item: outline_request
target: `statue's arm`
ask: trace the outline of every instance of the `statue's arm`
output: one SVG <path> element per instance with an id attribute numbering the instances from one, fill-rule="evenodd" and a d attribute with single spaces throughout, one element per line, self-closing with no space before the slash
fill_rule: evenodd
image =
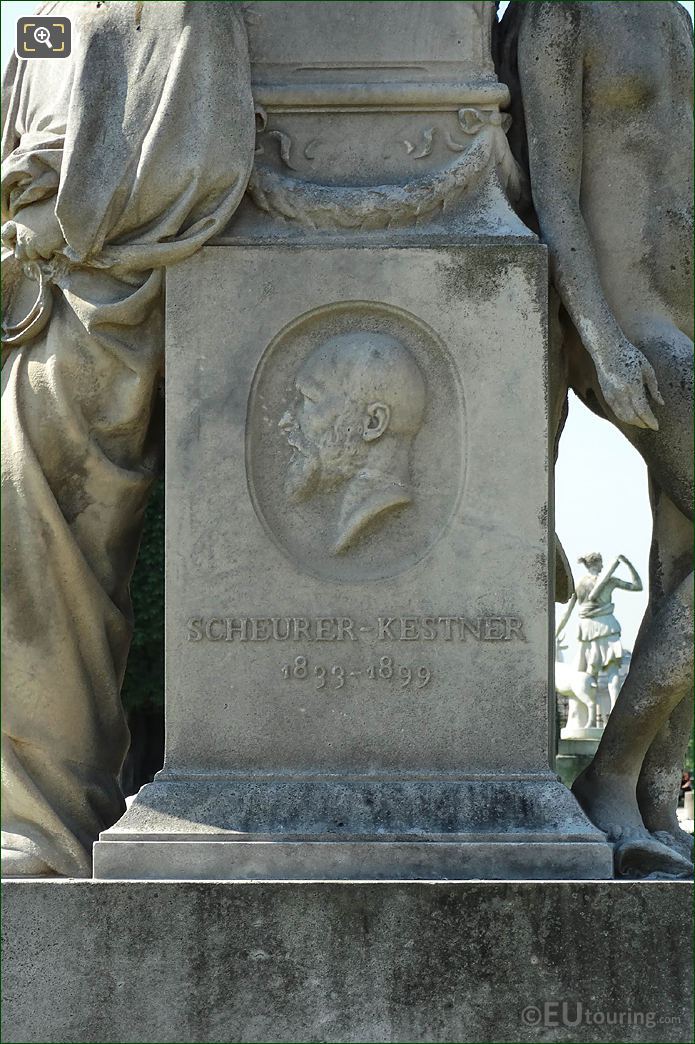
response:
<path id="1" fill-rule="evenodd" d="M 532 193 L 544 241 L 548 244 L 553 281 L 596 367 L 603 395 L 617 417 L 627 423 L 655 429 L 659 427 L 648 402 L 645 383 L 655 400 L 662 403 L 653 369 L 638 349 L 625 337 L 608 303 L 600 281 L 593 244 L 580 207 L 583 126 L 582 121 L 583 66 L 582 3 L 539 3 L 528 4 L 519 37 L 518 64 L 527 129 Z"/>
<path id="2" fill-rule="evenodd" d="M 60 137 L 45 127 L 23 139 L 18 113 L 27 106 L 23 93 L 23 69 L 16 56 L 12 56 L 3 77 L 2 92 L 3 125 L 2 132 L 2 179 L 0 185 L 2 204 L 2 245 L 13 252 L 20 261 L 48 259 L 64 247 L 65 241 L 55 210 L 62 155 Z"/>
<path id="3" fill-rule="evenodd" d="M 577 601 L 576 593 L 573 593 L 560 621 L 557 626 L 555 634 L 557 639 L 561 635 L 571 616 Z"/>
<path id="4" fill-rule="evenodd" d="M 588 596 L 588 601 L 597 601 L 599 597 L 608 587 L 611 592 L 614 587 L 619 586 L 620 582 L 614 578 L 614 574 L 620 563 L 621 559 L 619 555 L 611 564 L 600 576 Z"/>
<path id="5" fill-rule="evenodd" d="M 643 585 L 640 576 L 630 561 L 624 555 L 618 555 L 618 561 L 623 563 L 631 574 L 631 581 L 626 581 L 616 578 L 613 581 L 615 587 L 625 590 L 639 592 L 643 590 Z"/>
<path id="6" fill-rule="evenodd" d="M 198 249 L 230 220 L 244 194 L 254 159 L 255 129 L 247 39 L 241 4 L 187 2 L 141 5 L 130 2 L 106 5 L 97 19 L 88 11 L 76 12 L 69 94 L 56 112 L 37 78 L 25 83 L 15 75 L 8 97 L 24 100 L 25 126 L 8 126 L 10 157 L 2 156 L 8 175 L 3 182 L 3 243 L 24 261 L 45 258 L 62 249 L 70 262 L 136 271 L 174 263 Z M 32 146 L 41 129 L 32 114 L 48 112 L 55 127 L 64 128 L 60 141 L 36 156 Z M 39 206 L 38 179 L 49 163 L 51 181 L 50 204 Z"/>

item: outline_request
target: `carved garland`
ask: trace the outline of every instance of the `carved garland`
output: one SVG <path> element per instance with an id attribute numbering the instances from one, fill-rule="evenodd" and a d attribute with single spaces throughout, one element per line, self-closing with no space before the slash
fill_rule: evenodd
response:
<path id="1" fill-rule="evenodd" d="M 418 219 L 450 206 L 493 165 L 498 169 L 505 190 L 512 199 L 518 198 L 521 190 L 521 173 L 510 152 L 503 124 L 508 118 L 499 113 L 464 108 L 458 113 L 462 127 L 472 138 L 471 144 L 448 166 L 401 185 L 388 184 L 374 187 L 325 186 L 282 175 L 268 169 L 254 168 L 247 189 L 256 206 L 275 217 L 281 217 L 313 229 L 379 229 L 412 225 Z"/>

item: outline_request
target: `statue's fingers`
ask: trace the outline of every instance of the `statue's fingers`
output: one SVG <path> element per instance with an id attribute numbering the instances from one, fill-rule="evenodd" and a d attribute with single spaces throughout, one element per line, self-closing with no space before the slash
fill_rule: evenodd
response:
<path id="1" fill-rule="evenodd" d="M 17 259 L 23 262 L 36 260 L 38 257 L 36 250 L 32 244 L 30 239 L 20 231 L 14 248 L 14 252 Z"/>
<path id="2" fill-rule="evenodd" d="M 49 260 L 53 253 L 52 247 L 48 244 L 43 247 L 37 249 L 37 259 Z"/>
<path id="3" fill-rule="evenodd" d="M 643 370 L 643 375 L 644 381 L 652 398 L 660 405 L 666 405 L 660 392 L 656 375 L 652 366 L 646 361 Z"/>
<path id="4" fill-rule="evenodd" d="M 650 407 L 644 390 L 640 388 L 639 392 L 633 393 L 633 407 L 636 414 L 640 420 L 640 426 L 646 428 L 656 431 L 659 429 L 658 423 Z"/>
<path id="5" fill-rule="evenodd" d="M 640 427 L 646 426 L 642 421 L 632 402 L 629 394 L 611 390 L 611 392 L 603 391 L 607 402 L 618 420 L 630 425 Z"/>
<path id="6" fill-rule="evenodd" d="M 0 238 L 3 246 L 10 249 L 13 249 L 16 243 L 17 237 L 17 228 L 16 223 L 12 221 L 8 221 L 3 224 L 0 233 Z"/>
<path id="7" fill-rule="evenodd" d="M 629 390 L 616 397 L 614 411 L 619 419 L 632 426 L 643 428 L 648 426 L 642 416 L 642 412 Z"/>

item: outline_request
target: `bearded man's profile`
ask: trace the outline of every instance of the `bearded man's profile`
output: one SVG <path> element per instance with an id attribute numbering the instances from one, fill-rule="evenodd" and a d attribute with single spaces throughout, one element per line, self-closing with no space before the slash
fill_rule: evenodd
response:
<path id="1" fill-rule="evenodd" d="M 286 474 L 285 491 L 291 503 L 297 504 L 319 494 L 342 494 L 331 551 L 336 555 L 346 551 L 362 536 L 367 526 L 411 502 L 410 455 L 413 441 L 422 426 L 426 396 L 425 381 L 411 352 L 391 336 L 367 331 L 359 331 L 335 336 L 315 349 L 301 366 L 295 378 L 296 402 L 278 422 L 293 450 Z"/>

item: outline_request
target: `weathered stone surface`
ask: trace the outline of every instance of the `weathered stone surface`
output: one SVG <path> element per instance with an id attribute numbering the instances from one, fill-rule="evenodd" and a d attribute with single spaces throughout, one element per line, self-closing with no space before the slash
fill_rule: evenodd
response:
<path id="1" fill-rule="evenodd" d="M 119 692 L 132 632 L 129 582 L 137 554 L 146 502 L 161 461 L 162 435 L 159 388 L 164 367 L 163 267 L 192 253 L 226 224 L 244 194 L 254 155 L 254 123 L 246 34 L 240 5 L 219 3 L 67 3 L 52 4 L 51 14 L 72 19 L 74 48 L 68 58 L 53 61 L 11 60 L 3 116 L 2 228 L 3 320 L 2 417 L 3 565 L 2 869 L 4 874 L 90 876 L 92 842 L 125 808 L 118 780 L 129 737 Z M 25 278 L 27 268 L 41 284 Z"/>
<path id="2" fill-rule="evenodd" d="M 608 848 L 548 767 L 549 522 L 545 350 L 545 255 L 524 240 L 457 244 L 432 238 L 426 246 L 214 245 L 168 273 L 167 750 L 165 768 L 95 848 L 96 877 L 144 877 L 159 876 L 292 877 L 287 847 L 240 842 L 315 842 L 293 858 L 301 877 L 606 877 L 612 874 Z M 232 327 L 220 301 L 243 302 Z"/>
<path id="3" fill-rule="evenodd" d="M 607 877 L 612 873 L 608 848 L 549 769 L 549 525 L 546 255 L 515 217 L 503 192 L 517 177 L 504 134 L 506 91 L 496 79 L 489 55 L 492 4 L 373 4 L 363 4 L 249 5 L 251 76 L 259 127 L 247 204 L 207 251 L 167 273 L 168 544 L 167 609 L 167 751 L 164 769 L 94 849 L 97 878 L 202 876 L 209 878 Z"/>
<path id="4" fill-rule="evenodd" d="M 218 772 L 240 777 L 257 774 L 440 775 L 547 772 L 548 634 L 548 473 L 545 404 L 545 256 L 535 245 L 415 247 L 212 247 L 168 274 L 168 511 L 167 662 L 169 680 L 165 777 Z M 297 372 L 336 335 L 380 338 L 386 331 L 411 355 L 424 380 L 425 411 L 414 438 L 392 435 L 367 443 L 369 399 L 342 377 L 304 395 L 297 387 Z M 380 517 L 343 553 L 336 550 L 343 504 L 353 484 L 390 479 L 384 463 L 373 460 L 386 439 L 404 443 L 410 502 Z M 305 460 L 316 458 L 322 487 L 297 502 L 288 486 L 299 463 L 282 425 L 288 407 L 307 412 L 306 397 L 322 420 L 304 422 Z M 506 705 L 511 671 L 525 729 L 514 729 L 512 707 L 495 716 L 489 708 Z M 376 395 L 397 420 L 398 383 Z M 244 302 L 232 328 L 218 300 Z"/>
<path id="5" fill-rule="evenodd" d="M 677 826 L 676 805 L 684 755 L 692 732 L 693 648 L 692 509 L 693 501 L 693 297 L 692 292 L 693 196 L 693 38 L 691 21 L 680 3 L 532 2 L 509 5 L 500 32 L 500 77 L 511 87 L 514 115 L 513 137 L 518 158 L 528 166 L 535 212 L 525 214 L 548 245 L 553 283 L 563 307 L 555 316 L 551 368 L 555 374 L 553 437 L 560 438 L 562 402 L 569 385 L 593 410 L 616 425 L 642 455 L 649 472 L 653 520 L 649 606 L 635 647 L 630 672 L 609 719 L 594 760 L 572 787 L 591 819 L 614 843 L 618 871 L 643 872 L 652 867 L 692 874 L 692 839 Z M 597 458 L 587 463 L 589 468 L 602 466 Z"/>
<path id="6" fill-rule="evenodd" d="M 456 210 L 466 210 L 465 224 L 469 229 L 479 214 L 491 233 L 514 227 L 524 234 L 502 191 L 518 192 L 518 174 L 505 137 L 506 120 L 499 108 L 508 101 L 508 90 L 495 77 L 489 44 L 495 5 L 487 2 L 398 3 L 308 2 L 285 4 L 254 2 L 245 4 L 251 62 L 251 80 L 258 120 L 257 152 L 248 190 L 254 206 L 245 208 L 241 226 L 277 239 L 317 230 L 337 232 L 356 231 L 367 239 L 382 230 L 390 237 L 395 229 L 406 228 L 428 234 L 432 223 L 450 229 Z"/>
<path id="7" fill-rule="evenodd" d="M 683 1042 L 691 1040 L 691 895 L 687 882 L 604 882 L 239 883 L 25 882 L 4 884 L 3 1039 L 9 1042 L 186 1042 L 412 1042 L 547 1041 Z"/>

